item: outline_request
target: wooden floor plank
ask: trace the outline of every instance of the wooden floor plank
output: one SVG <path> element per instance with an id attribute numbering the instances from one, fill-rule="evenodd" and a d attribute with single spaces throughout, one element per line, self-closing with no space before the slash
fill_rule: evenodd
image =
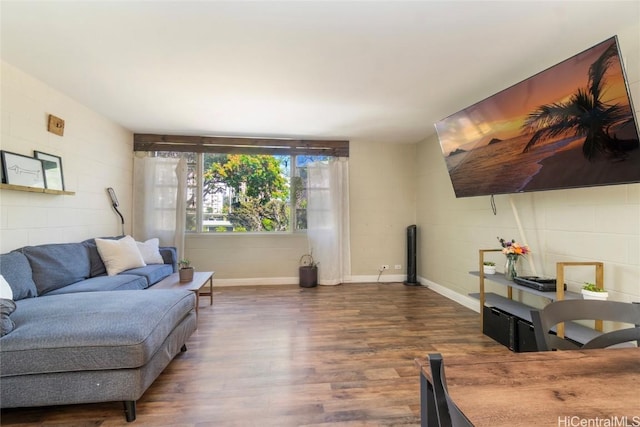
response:
<path id="1" fill-rule="evenodd" d="M 306 426 L 310 427 L 419 426 L 419 396 L 418 371 L 412 360 L 435 351 L 448 355 L 509 353 L 507 349 L 479 332 L 478 314 L 424 287 L 411 287 L 396 284 L 348 284 L 332 287 L 302 288 L 291 286 L 214 287 L 214 306 L 201 304 L 197 330 L 187 343 L 188 351 L 177 356 L 138 402 L 136 426 L 175 426 L 196 427 L 219 426 Z M 1 424 L 8 426 L 126 426 L 120 402 L 108 403 L 36 408 L 18 408 L 2 410 Z"/>

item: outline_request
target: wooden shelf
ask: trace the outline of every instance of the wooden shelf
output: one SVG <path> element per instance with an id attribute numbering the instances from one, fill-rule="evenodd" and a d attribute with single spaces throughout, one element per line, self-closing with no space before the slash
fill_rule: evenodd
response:
<path id="1" fill-rule="evenodd" d="M 494 307 L 511 314 L 521 319 L 531 322 L 531 315 L 530 313 L 533 308 L 525 304 L 512 300 L 500 295 L 488 291 L 485 295 L 485 306 Z M 573 322 L 565 322 L 565 335 L 571 339 L 582 344 L 587 342 L 601 334 L 599 331 Z M 472 293 L 468 296 L 480 300 L 480 293 Z"/>
<path id="2" fill-rule="evenodd" d="M 484 275 L 484 279 L 492 282 L 493 283 L 509 287 L 513 289 L 520 290 L 531 294 L 549 299 L 553 301 L 558 300 L 557 291 L 542 292 L 535 289 L 520 285 L 518 283 L 505 279 L 503 273 L 496 273 L 492 275 Z M 568 291 L 564 291 L 564 299 L 582 299 L 582 294 Z M 470 271 L 469 274 L 479 277 L 480 273 L 477 271 Z"/>
<path id="3" fill-rule="evenodd" d="M 498 252 L 502 249 L 479 249 L 479 271 L 472 271 L 468 273 L 479 278 L 479 292 L 468 294 L 473 298 L 478 299 L 480 304 L 480 326 L 483 331 L 483 310 L 485 306 L 494 307 L 531 323 L 530 311 L 534 308 L 513 299 L 513 289 L 519 290 L 554 301 L 573 299 L 582 299 L 582 294 L 563 290 L 565 286 L 559 285 L 554 292 L 543 292 L 521 285 L 509 280 L 505 279 L 504 274 L 500 273 L 489 275 L 482 273 L 485 254 L 489 252 Z M 602 320 L 595 320 L 595 328 L 586 327 L 576 323 L 568 322 L 558 324 L 556 330 L 557 335 L 561 337 L 567 336 L 577 342 L 584 343 L 602 333 Z M 597 288 L 603 289 L 603 262 L 557 262 L 556 267 L 556 279 L 558 284 L 564 284 L 564 271 L 565 267 L 586 266 L 591 266 L 595 268 L 595 281 Z M 507 295 L 503 296 L 490 292 L 485 292 L 485 280 L 506 287 Z"/>
<path id="4" fill-rule="evenodd" d="M 9 184 L 0 183 L 0 189 L 7 190 L 27 192 L 40 193 L 56 195 L 75 195 L 75 192 L 40 188 L 25 186 Z"/>
<path id="5" fill-rule="evenodd" d="M 564 282 L 564 271 L 566 267 L 594 267 L 595 271 L 595 283 L 597 288 L 604 289 L 604 264 L 601 262 L 558 262 L 556 265 L 556 277 L 558 281 Z M 599 331 L 603 331 L 603 324 L 602 320 L 595 320 L 595 330 Z M 559 337 L 564 337 L 564 324 L 558 324 L 557 333 Z M 558 299 L 563 299 L 564 291 L 558 290 Z"/>

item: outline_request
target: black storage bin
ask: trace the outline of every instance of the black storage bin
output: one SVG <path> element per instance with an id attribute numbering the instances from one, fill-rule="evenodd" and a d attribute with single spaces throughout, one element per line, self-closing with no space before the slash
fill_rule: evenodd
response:
<path id="1" fill-rule="evenodd" d="M 517 347 L 516 334 L 516 318 L 510 314 L 496 308 L 485 306 L 483 309 L 483 333 L 498 342 L 506 346 L 511 350 L 515 352 Z"/>
<path id="2" fill-rule="evenodd" d="M 516 323 L 517 341 L 517 352 L 533 352 L 537 351 L 537 346 L 535 338 L 534 328 L 531 322 L 526 321 L 518 318 Z"/>

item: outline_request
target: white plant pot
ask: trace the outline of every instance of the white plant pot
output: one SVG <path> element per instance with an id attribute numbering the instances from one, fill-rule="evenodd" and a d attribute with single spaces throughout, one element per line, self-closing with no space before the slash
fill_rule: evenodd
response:
<path id="1" fill-rule="evenodd" d="M 495 266 L 491 266 L 483 265 L 483 270 L 484 274 L 487 274 L 492 275 L 496 273 L 496 268 Z"/>
<path id="2" fill-rule="evenodd" d="M 608 298 L 608 292 L 596 292 L 587 290 L 582 288 L 581 292 L 583 297 L 583 299 L 600 300 L 607 300 Z"/>

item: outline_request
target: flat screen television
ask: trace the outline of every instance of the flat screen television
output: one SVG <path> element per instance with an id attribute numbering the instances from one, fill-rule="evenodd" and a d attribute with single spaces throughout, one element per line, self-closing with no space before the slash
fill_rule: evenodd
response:
<path id="1" fill-rule="evenodd" d="M 614 36 L 564 61 L 436 123 L 437 133 L 456 197 L 467 197 L 640 182 L 640 154 L 638 128 L 616 37 Z"/>

